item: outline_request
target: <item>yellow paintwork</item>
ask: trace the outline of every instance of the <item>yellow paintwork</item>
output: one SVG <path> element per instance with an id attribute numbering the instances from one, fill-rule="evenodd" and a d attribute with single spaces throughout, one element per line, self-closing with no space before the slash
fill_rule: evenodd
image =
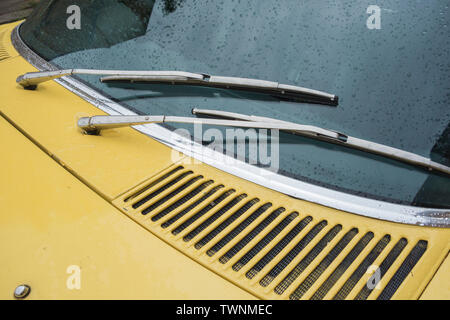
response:
<path id="1" fill-rule="evenodd" d="M 99 115 L 103 112 L 56 83 L 50 82 L 40 85 L 36 91 L 25 91 L 14 81 L 19 74 L 37 70 L 14 51 L 10 58 L 0 61 L 0 113 L 2 145 L 7 156 L 1 159 L 0 203 L 1 202 L 0 264 L 9 271 L 0 273 L 0 298 L 10 298 L 15 285 L 24 282 L 32 283 L 34 289 L 30 298 L 230 298 L 246 299 L 254 297 L 238 288 L 233 283 L 262 298 L 278 298 L 268 292 L 263 292 L 230 274 L 230 270 L 217 270 L 215 263 L 194 251 L 193 247 L 185 248 L 179 241 L 161 233 L 156 226 L 131 215 L 131 211 L 124 211 L 122 198 L 173 164 L 172 150 L 130 128 L 104 131 L 100 137 L 81 135 L 76 126 L 76 121 L 79 116 Z M 292 198 L 240 179 L 203 164 L 196 164 L 191 169 L 244 192 L 284 206 L 288 209 L 310 214 L 317 218 L 326 218 L 332 223 L 341 223 L 347 228 L 358 226 L 361 235 L 366 229 L 378 234 L 391 233 L 397 238 L 405 236 L 411 239 L 425 239 L 434 245 L 425 254 L 429 263 L 418 265 L 393 298 L 418 298 L 449 251 L 449 231 L 444 229 L 422 228 L 368 219 Z M 81 291 L 70 291 L 65 288 L 66 269 L 69 264 L 81 264 L 86 284 Z M 326 278 L 344 255 L 341 255 L 322 276 Z M 155 237 L 153 233 L 195 260 L 190 259 Z M 130 215 L 152 233 L 127 218 L 126 214 Z M 0 32 L 14 29 L 12 25 L 0 26 Z M 230 280 L 225 280 L 204 268 L 201 264 Z M 45 152 L 58 162 L 61 166 L 46 156 Z M 393 276 L 392 272 L 387 272 L 386 279 Z M 123 211 L 122 215 L 111 203 Z M 443 280 L 450 280 L 447 272 Z M 7 119 L 17 130 L 3 120 Z M 410 241 L 408 249 L 416 242 Z M 263 237 L 263 232 L 254 241 Z"/>
<path id="2" fill-rule="evenodd" d="M 137 225 L 61 167 L 1 117 L 0 119 L 0 134 L 3 150 L 0 171 L 0 202 L 2 209 L 0 215 L 0 299 L 10 299 L 16 286 L 25 282 L 32 287 L 30 299 L 87 299 L 91 298 L 108 299 L 252 299 L 252 296 L 194 262 Z M 71 264 L 81 267 L 81 290 L 69 290 L 66 285 L 69 274 L 65 273 Z"/>
<path id="3" fill-rule="evenodd" d="M 450 258 L 448 255 L 436 274 L 428 285 L 426 289 L 420 298 L 424 300 L 450 300 Z"/>
<path id="4" fill-rule="evenodd" d="M 145 180 L 171 164 L 171 149 L 133 130 L 127 130 L 126 134 L 115 130 L 105 131 L 101 137 L 90 137 L 79 133 L 76 122 L 79 117 L 90 115 L 99 115 L 104 113 L 54 82 L 42 85 L 35 91 L 23 90 L 15 81 L 17 75 L 29 71 L 36 71 L 21 56 L 3 61 L 1 67 L 0 88 L 0 111 L 46 150 L 66 165 L 69 170 L 86 180 L 92 188 L 108 199 L 112 199 L 127 190 L 138 182 Z"/>

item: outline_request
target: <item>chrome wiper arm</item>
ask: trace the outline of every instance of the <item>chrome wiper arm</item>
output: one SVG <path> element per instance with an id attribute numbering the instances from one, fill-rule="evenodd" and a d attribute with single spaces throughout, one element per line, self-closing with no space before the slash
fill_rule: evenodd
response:
<path id="1" fill-rule="evenodd" d="M 297 132 L 310 136 L 324 136 L 330 139 L 339 139 L 339 134 L 335 132 L 317 127 L 313 126 L 290 123 L 283 123 L 264 121 L 243 121 L 235 120 L 213 119 L 208 119 L 176 116 L 154 115 L 147 115 L 139 116 L 103 116 L 83 117 L 78 120 L 78 127 L 85 133 L 91 135 L 98 135 L 102 130 L 109 129 L 119 128 L 137 125 L 159 123 L 183 123 L 221 126 L 268 129 L 274 129 Z"/>
<path id="2" fill-rule="evenodd" d="M 104 116 L 84 117 L 79 119 L 78 126 L 87 134 L 99 134 L 101 130 L 131 126 L 136 125 L 156 123 L 182 123 L 249 128 L 272 129 L 280 130 L 325 141 L 376 154 L 403 162 L 448 174 L 450 174 L 450 167 L 440 164 L 420 155 L 392 147 L 362 139 L 353 137 L 334 131 L 314 126 L 298 124 L 286 121 L 264 117 L 252 116 L 228 112 L 212 110 L 192 109 L 193 115 L 206 115 L 215 118 L 201 118 L 170 116 Z M 217 118 L 226 118 L 234 120 L 220 119 Z"/>
<path id="3" fill-rule="evenodd" d="M 32 90 L 36 89 L 37 85 L 44 82 L 60 78 L 66 76 L 77 75 L 81 74 L 88 75 L 111 76 L 141 76 L 158 77 L 164 79 L 168 79 L 166 81 L 195 79 L 199 80 L 203 79 L 203 75 L 194 73 L 179 71 L 136 71 L 114 70 L 105 70 L 83 69 L 64 69 L 64 70 L 32 72 L 21 75 L 17 78 L 16 82 L 26 89 Z"/>
<path id="4" fill-rule="evenodd" d="M 281 127 L 281 125 L 285 125 L 294 124 L 294 123 L 271 118 L 221 111 L 215 110 L 193 109 L 192 113 L 196 115 L 201 115 L 246 121 L 254 123 L 261 122 L 272 122 L 280 125 L 279 130 L 286 131 L 296 134 L 307 136 L 356 149 L 376 154 L 410 164 L 424 167 L 430 170 L 435 170 L 443 173 L 450 174 L 450 167 L 444 165 L 433 161 L 430 159 L 417 154 L 396 148 L 351 136 L 330 130 L 322 129 L 335 134 L 334 136 L 330 134 L 328 135 L 306 133 L 302 131 L 294 130 L 287 130 Z"/>
<path id="5" fill-rule="evenodd" d="M 194 73 L 179 71 L 135 71 L 113 70 L 70 69 L 69 69 L 62 70 L 27 73 L 18 77 L 16 81 L 26 89 L 33 90 L 41 83 L 66 76 L 83 74 L 88 75 L 96 75 L 103 76 L 100 80 L 105 83 L 112 82 L 137 82 L 192 85 L 251 91 L 260 92 L 273 95 L 283 99 L 334 106 L 338 105 L 339 98 L 335 95 L 320 91 L 291 85 L 280 84 L 277 82 L 245 78 L 215 76 L 204 74 Z"/>

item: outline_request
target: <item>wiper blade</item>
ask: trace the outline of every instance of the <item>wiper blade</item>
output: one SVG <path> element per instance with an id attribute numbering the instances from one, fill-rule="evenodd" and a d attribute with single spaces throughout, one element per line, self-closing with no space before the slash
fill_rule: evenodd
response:
<path id="1" fill-rule="evenodd" d="M 257 92 L 271 95 L 286 100 L 306 103 L 325 104 L 323 105 L 337 106 L 339 102 L 338 96 L 320 91 L 297 86 L 282 84 L 277 82 L 255 79 L 234 77 L 216 76 L 205 74 L 197 74 L 203 78 L 181 78 L 179 77 L 171 79 L 155 75 L 149 76 L 143 76 L 117 75 L 102 77 L 101 81 L 105 83 L 118 82 L 143 83 L 155 83 L 189 85 L 229 89 Z"/>
<path id="2" fill-rule="evenodd" d="M 144 124 L 159 123 L 182 123 L 237 127 L 248 128 L 275 129 L 313 138 L 376 154 L 403 162 L 448 174 L 450 174 L 450 167 L 440 164 L 420 155 L 385 145 L 349 136 L 342 133 L 314 126 L 298 124 L 286 121 L 264 117 L 252 116 L 229 112 L 213 110 L 193 109 L 192 112 L 195 115 L 202 115 L 214 118 L 196 118 L 190 117 L 168 116 L 161 115 L 157 116 L 146 115 L 142 116 L 104 116 L 84 117 L 79 119 L 78 126 L 87 134 L 99 134 L 101 130 Z"/>
<path id="3" fill-rule="evenodd" d="M 338 105 L 339 99 L 336 95 L 316 90 L 291 85 L 281 84 L 277 82 L 246 78 L 217 76 L 179 71 L 131 71 L 109 70 L 71 69 L 64 70 L 35 72 L 25 74 L 18 77 L 16 81 L 26 89 L 34 90 L 40 83 L 66 76 L 79 74 L 96 75 L 104 76 L 100 80 L 105 83 L 117 82 L 146 83 L 179 84 L 241 90 L 264 93 L 272 95 L 282 99 L 299 102 L 320 104 L 334 106 Z"/>
<path id="4" fill-rule="evenodd" d="M 430 159 L 417 154 L 396 148 L 374 142 L 350 136 L 336 131 L 328 130 L 329 132 L 333 132 L 335 136 L 331 135 L 313 134 L 295 130 L 286 130 L 280 127 L 279 130 L 310 137 L 316 138 L 325 141 L 376 154 L 403 162 L 419 166 L 424 167 L 430 170 L 435 170 L 443 173 L 450 174 L 450 167 L 444 165 L 433 161 Z M 200 115 L 247 121 L 255 123 L 256 122 L 270 122 L 287 125 L 295 123 L 266 117 L 263 117 L 216 110 L 192 109 L 192 113 L 196 115 Z"/>

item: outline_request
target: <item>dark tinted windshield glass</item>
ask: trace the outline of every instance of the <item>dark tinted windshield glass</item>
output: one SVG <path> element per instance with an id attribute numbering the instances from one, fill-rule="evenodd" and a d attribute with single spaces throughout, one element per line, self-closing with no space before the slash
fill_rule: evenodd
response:
<path id="1" fill-rule="evenodd" d="M 136 111 L 143 114 L 189 115 L 192 108 L 215 109 L 263 116 L 323 127 L 416 153 L 449 166 L 450 74 L 449 0 L 405 1 L 380 0 L 373 6 L 373 1 L 297 0 L 220 1 L 180 0 L 131 1 L 123 0 L 61 0 L 43 2 L 21 29 L 21 35 L 28 45 L 48 60 L 63 68 L 127 69 L 132 70 L 176 70 L 270 80 L 335 93 L 341 97 L 338 108 L 284 101 L 265 95 L 220 89 L 150 84 L 101 84 L 97 76 L 82 76 L 83 80 Z M 366 153 L 306 138 L 280 133 L 280 174 L 366 197 L 419 206 L 450 207 L 450 179 L 446 176 Z M 76 4 L 81 10 L 80 29 L 69 29 L 67 7 Z M 190 130 L 192 125 L 176 125 Z"/>

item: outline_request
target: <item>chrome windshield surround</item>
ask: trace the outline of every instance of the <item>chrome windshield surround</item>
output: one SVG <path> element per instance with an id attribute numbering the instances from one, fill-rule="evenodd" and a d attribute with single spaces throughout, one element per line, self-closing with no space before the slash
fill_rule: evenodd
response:
<path id="1" fill-rule="evenodd" d="M 382 220 L 412 225 L 450 228 L 450 210 L 446 209 L 423 208 L 396 204 L 357 196 L 319 186 L 277 174 L 251 165 L 232 158 L 227 159 L 227 164 L 223 162 L 224 157 L 222 153 L 207 151 L 208 157 L 204 156 L 206 147 L 182 136 L 176 135 L 168 129 L 156 124 L 148 124 L 133 126 L 136 130 L 188 156 L 192 157 L 216 168 L 257 184 L 288 195 L 293 197 L 359 215 Z M 92 88 L 71 77 L 65 77 L 54 80 L 58 83 L 109 115 L 138 115 L 132 111 L 106 97 Z M 43 59 L 26 45 L 20 37 L 19 32 L 20 25 L 13 30 L 11 38 L 14 46 L 21 56 L 40 71 L 55 71 L 59 69 Z"/>

